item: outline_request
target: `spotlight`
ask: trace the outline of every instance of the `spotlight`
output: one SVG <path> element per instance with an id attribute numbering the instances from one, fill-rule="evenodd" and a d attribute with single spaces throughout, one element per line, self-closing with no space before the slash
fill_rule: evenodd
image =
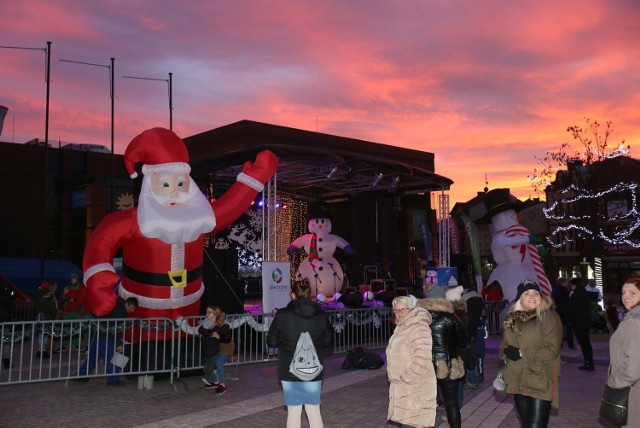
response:
<path id="1" fill-rule="evenodd" d="M 398 175 L 394 175 L 392 179 L 389 187 L 391 191 L 395 191 L 398 186 L 400 181 L 400 177 Z"/>
<path id="2" fill-rule="evenodd" d="M 327 179 L 331 179 L 337 172 L 338 171 L 338 167 L 334 165 L 332 166 L 331 167 L 329 172 L 326 176 Z"/>
<path id="3" fill-rule="evenodd" d="M 374 187 L 378 185 L 382 179 L 383 178 L 383 174 L 380 172 L 378 172 L 374 177 L 371 183 L 371 186 Z"/>

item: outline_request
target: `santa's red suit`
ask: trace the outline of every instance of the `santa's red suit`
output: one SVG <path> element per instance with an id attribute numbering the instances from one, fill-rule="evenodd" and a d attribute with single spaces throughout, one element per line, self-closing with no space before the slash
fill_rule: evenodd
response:
<path id="1" fill-rule="evenodd" d="M 211 204 L 212 211 L 194 235 L 186 241 L 179 240 L 168 242 L 162 238 L 149 237 L 140 224 L 140 207 L 110 214 L 99 225 L 90 237 L 85 250 L 83 264 L 84 278 L 88 293 L 88 301 L 91 312 L 98 316 L 108 314 L 115 305 L 118 293 L 122 298 L 137 297 L 139 305 L 134 314 L 137 318 L 168 318 L 175 319 L 180 316 L 198 315 L 201 296 L 205 290 L 202 281 L 203 253 L 203 241 L 206 233 L 224 228 L 237 219 L 250 205 L 262 187 L 274 174 L 278 163 L 276 156 L 267 150 L 258 154 L 255 163 L 246 162 L 235 184 Z M 141 162 L 146 180 L 148 174 L 179 173 L 188 176 L 188 154 L 184 142 L 171 131 L 161 128 L 155 128 L 142 133 L 131 142 L 125 153 L 125 163 L 132 177 L 136 177 L 135 166 Z M 123 260 L 122 279 L 116 273 L 112 264 L 114 255 L 121 247 Z"/>

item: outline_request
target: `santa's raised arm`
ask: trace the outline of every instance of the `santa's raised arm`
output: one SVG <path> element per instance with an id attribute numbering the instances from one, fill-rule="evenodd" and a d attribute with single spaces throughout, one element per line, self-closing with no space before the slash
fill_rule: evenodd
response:
<path id="1" fill-rule="evenodd" d="M 92 313 L 98 316 L 110 313 L 119 294 L 122 298 L 137 297 L 139 304 L 136 315 L 142 318 L 173 318 L 198 314 L 200 298 L 205 290 L 202 280 L 203 246 L 205 234 L 222 229 L 237 219 L 248 207 L 277 169 L 278 160 L 271 151 L 261 151 L 254 162 L 246 162 L 236 181 L 228 191 L 211 203 L 199 189 L 190 175 L 189 156 L 184 142 L 172 131 L 162 128 L 153 128 L 142 133 L 133 139 L 125 151 L 124 161 L 131 178 L 137 177 L 136 166 L 142 164 L 143 179 L 137 208 L 113 213 L 104 218 L 88 240 L 83 259 L 84 280 L 88 293 L 88 302 Z M 123 265 L 122 279 L 113 268 L 113 259 L 118 249 L 122 249 Z"/>

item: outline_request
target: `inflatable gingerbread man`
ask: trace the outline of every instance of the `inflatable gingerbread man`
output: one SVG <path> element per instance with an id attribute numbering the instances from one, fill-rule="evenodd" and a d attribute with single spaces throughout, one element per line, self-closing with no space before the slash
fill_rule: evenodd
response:
<path id="1" fill-rule="evenodd" d="M 140 318 L 175 318 L 198 314 L 204 287 L 202 280 L 203 262 L 203 246 L 205 234 L 221 230 L 237 219 L 250 205 L 263 186 L 275 173 L 279 161 L 271 151 L 263 151 L 258 154 L 255 163 L 246 162 L 235 183 L 222 196 L 211 202 L 204 195 L 190 176 L 189 156 L 184 142 L 172 131 L 162 128 L 153 128 L 142 133 L 133 139 L 125 151 L 124 161 L 131 178 L 137 177 L 136 166 L 142 164 L 143 179 L 137 208 L 113 213 L 104 218 L 90 237 L 86 246 L 83 263 L 84 281 L 87 287 L 89 307 L 94 315 L 103 316 L 114 308 L 118 295 L 123 298 L 137 297 L 139 305 L 134 314 Z M 113 268 L 113 256 L 121 249 L 123 258 L 122 279 Z"/>

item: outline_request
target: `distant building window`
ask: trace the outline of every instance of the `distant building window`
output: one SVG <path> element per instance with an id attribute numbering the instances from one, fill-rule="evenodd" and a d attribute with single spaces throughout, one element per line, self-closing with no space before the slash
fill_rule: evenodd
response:
<path id="1" fill-rule="evenodd" d="M 607 202 L 607 213 L 609 218 L 616 217 L 625 216 L 628 212 L 628 205 L 627 200 L 621 199 L 623 200 L 611 200 Z"/>

